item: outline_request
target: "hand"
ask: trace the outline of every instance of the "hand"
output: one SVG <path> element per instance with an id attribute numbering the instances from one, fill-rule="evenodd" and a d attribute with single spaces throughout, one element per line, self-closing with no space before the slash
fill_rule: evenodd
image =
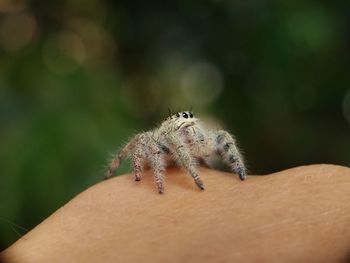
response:
<path id="1" fill-rule="evenodd" d="M 164 195 L 156 192 L 151 174 L 147 172 L 140 182 L 136 182 L 132 175 L 116 177 L 93 186 L 76 197 L 2 253 L 0 258 L 0 262 L 193 262 L 350 262 L 350 168 L 330 165 L 313 165 L 296 168 L 265 176 L 249 176 L 244 182 L 240 181 L 237 175 L 201 168 L 200 173 L 207 189 L 203 191 L 199 190 L 190 176 L 175 168 L 168 169 Z"/>

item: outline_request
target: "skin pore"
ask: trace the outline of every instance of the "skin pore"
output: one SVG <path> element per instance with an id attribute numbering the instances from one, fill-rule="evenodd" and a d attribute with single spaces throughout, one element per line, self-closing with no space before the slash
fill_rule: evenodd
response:
<path id="1" fill-rule="evenodd" d="M 160 196 L 154 187 L 154 182 L 150 171 L 146 171 L 140 182 L 135 181 L 132 175 L 118 176 L 94 185 L 77 196 L 0 254 L 0 262 L 193 262 L 350 262 L 350 168 L 331 165 L 312 165 L 299 167 L 264 176 L 248 176 L 247 180 L 241 181 L 233 174 L 202 168 L 198 170 L 207 187 L 203 192 L 194 184 L 192 178 L 179 168 L 168 168 L 166 172 L 166 192 Z"/>

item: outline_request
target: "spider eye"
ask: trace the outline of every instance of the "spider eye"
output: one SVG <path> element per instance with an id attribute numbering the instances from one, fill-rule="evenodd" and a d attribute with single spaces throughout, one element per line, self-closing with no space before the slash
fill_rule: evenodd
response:
<path id="1" fill-rule="evenodd" d="M 183 117 L 187 119 L 188 118 L 188 114 L 185 112 L 183 112 Z"/>
<path id="2" fill-rule="evenodd" d="M 190 112 L 189 113 L 190 118 L 193 118 L 193 114 L 194 113 Z"/>

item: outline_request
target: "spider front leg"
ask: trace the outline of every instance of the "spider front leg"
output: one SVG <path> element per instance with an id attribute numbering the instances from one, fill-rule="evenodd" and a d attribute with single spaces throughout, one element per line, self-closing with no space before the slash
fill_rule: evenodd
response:
<path id="1" fill-rule="evenodd" d="M 145 157 L 145 153 L 143 149 L 145 149 L 145 145 L 147 145 L 148 137 L 145 133 L 141 133 L 132 138 L 129 143 L 126 144 L 119 153 L 115 155 L 110 164 L 106 174 L 105 179 L 112 177 L 115 172 L 118 168 L 122 160 L 131 155 L 134 170 L 135 174 L 135 180 L 140 182 L 142 176 L 143 166 Z"/>
<path id="2" fill-rule="evenodd" d="M 137 146 L 136 146 L 134 151 L 132 154 L 132 160 L 133 168 L 135 176 L 135 181 L 140 181 L 142 176 L 144 163 L 145 155 L 142 149 L 142 147 L 143 146 L 139 145 Z"/>
<path id="3" fill-rule="evenodd" d="M 127 154 L 128 156 L 130 152 L 133 144 L 134 143 L 134 139 L 131 141 L 126 145 L 123 148 L 120 152 L 116 154 L 112 160 L 106 173 L 104 179 L 108 179 L 113 176 L 113 175 L 118 168 L 122 160 L 126 158 Z"/>
<path id="4" fill-rule="evenodd" d="M 197 185 L 201 190 L 205 190 L 204 185 L 197 171 L 196 167 L 196 163 L 193 157 L 191 156 L 190 151 L 187 144 L 180 139 L 178 138 L 177 134 L 169 134 L 166 138 L 168 142 L 170 147 L 170 151 L 174 154 L 176 158 L 178 163 L 186 169 L 192 177 Z"/>
<path id="5" fill-rule="evenodd" d="M 139 134 L 135 143 L 135 149 L 132 154 L 132 160 L 135 177 L 135 181 L 140 181 L 142 176 L 144 164 L 147 160 L 149 162 L 150 166 L 153 171 L 155 182 L 157 186 L 159 194 L 164 192 L 164 179 L 163 175 L 165 170 L 165 164 L 162 155 L 163 153 L 153 138 L 152 139 L 152 134 L 148 133 Z"/>
<path id="6" fill-rule="evenodd" d="M 246 178 L 246 170 L 245 166 L 243 162 L 243 159 L 235 143 L 234 139 L 228 132 L 220 130 L 215 134 L 215 138 L 216 148 L 218 152 L 226 163 L 230 166 L 234 173 L 238 174 L 241 180 L 245 180 Z"/>
<path id="7" fill-rule="evenodd" d="M 132 160 L 133 168 L 135 176 L 135 181 L 140 181 L 142 177 L 144 165 L 146 158 L 148 154 L 148 144 L 152 141 L 148 132 L 144 132 L 146 133 L 141 133 L 135 136 L 133 140 L 133 145 Z"/>
<path id="8" fill-rule="evenodd" d="M 158 146 L 155 142 L 151 142 L 149 146 L 149 159 L 151 167 L 153 171 L 155 182 L 157 186 L 159 194 L 164 192 L 164 178 L 165 166 L 165 162 L 163 157 L 164 153 Z"/>

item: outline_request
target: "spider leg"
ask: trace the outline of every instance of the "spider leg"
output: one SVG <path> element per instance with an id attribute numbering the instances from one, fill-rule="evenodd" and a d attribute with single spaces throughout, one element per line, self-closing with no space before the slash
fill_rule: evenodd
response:
<path id="1" fill-rule="evenodd" d="M 149 145 L 149 159 L 151 167 L 153 171 L 155 183 L 156 183 L 158 190 L 159 194 L 164 192 L 164 182 L 165 162 L 163 156 L 164 154 L 155 142 L 151 141 Z"/>
<path id="2" fill-rule="evenodd" d="M 135 181 L 140 181 L 142 176 L 144 163 L 144 157 L 145 159 L 144 153 L 142 150 L 142 149 L 141 145 L 137 145 L 139 146 L 136 146 L 134 151 L 132 154 L 132 159 L 133 169 L 135 176 Z"/>
<path id="3" fill-rule="evenodd" d="M 136 135 L 134 141 L 133 140 L 134 149 L 132 153 L 132 160 L 133 168 L 135 176 L 135 181 L 140 181 L 142 176 L 145 161 L 148 154 L 148 144 L 152 142 L 149 132 L 147 132 Z"/>
<path id="4" fill-rule="evenodd" d="M 234 139 L 228 132 L 221 130 L 219 130 L 219 131 L 215 133 L 215 140 L 217 152 L 221 155 L 222 159 L 228 164 L 234 173 L 238 174 L 241 180 L 245 180 L 246 178 L 246 174 L 247 172 L 244 164 L 243 159 L 237 147 Z"/>
<path id="5" fill-rule="evenodd" d="M 176 134 L 171 134 L 171 133 L 167 135 L 166 139 L 169 144 L 171 152 L 175 155 L 177 162 L 187 170 L 194 180 L 198 187 L 202 190 L 204 190 L 204 185 L 197 171 L 196 166 L 197 165 L 195 159 L 191 156 L 190 151 L 187 144 L 176 136 Z"/>
<path id="6" fill-rule="evenodd" d="M 130 154 L 131 149 L 134 143 L 134 139 L 124 146 L 120 152 L 115 155 L 110 164 L 104 179 L 108 179 L 113 176 L 114 172 L 118 169 L 119 166 L 121 161 L 126 158 L 128 154 Z"/>

